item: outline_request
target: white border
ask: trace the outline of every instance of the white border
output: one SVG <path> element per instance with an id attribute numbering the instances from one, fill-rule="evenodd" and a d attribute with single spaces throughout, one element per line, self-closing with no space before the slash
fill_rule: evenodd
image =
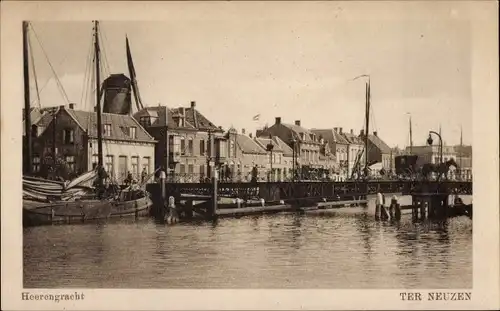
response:
<path id="1" fill-rule="evenodd" d="M 2 310 L 57 310 L 64 309 L 87 310 L 95 309 L 108 310 L 211 309 L 429 309 L 496 309 L 500 307 L 499 296 L 499 211 L 498 102 L 498 9 L 496 1 L 424 2 L 365 2 L 337 3 L 359 13 L 367 19 L 395 19 L 399 18 L 384 13 L 386 6 L 398 6 L 406 10 L 423 10 L 429 18 L 449 18 L 453 13 L 456 18 L 470 19 L 472 27 L 472 58 L 474 203 L 476 207 L 474 216 L 473 297 L 472 301 L 450 302 L 404 302 L 399 299 L 400 290 L 153 290 L 82 290 L 86 296 L 85 300 L 65 303 L 22 301 L 22 262 L 21 191 L 21 108 L 23 101 L 22 50 L 21 20 L 28 20 L 167 20 L 175 20 L 180 9 L 192 19 L 208 14 L 213 10 L 226 10 L 230 15 L 232 6 L 246 6 L 248 10 L 279 10 L 284 7 L 301 6 L 305 7 L 311 3 L 293 2 L 264 3 L 252 2 L 189 3 L 135 2 L 121 3 L 117 1 L 107 2 L 16 2 L 1 2 L 1 162 L 2 280 Z M 74 293 L 79 290 L 72 289 L 63 291 L 53 290 L 43 290 L 50 293 Z M 307 14 L 307 10 L 294 10 L 294 14 Z M 283 15 L 283 18 L 294 18 L 295 15 Z"/>

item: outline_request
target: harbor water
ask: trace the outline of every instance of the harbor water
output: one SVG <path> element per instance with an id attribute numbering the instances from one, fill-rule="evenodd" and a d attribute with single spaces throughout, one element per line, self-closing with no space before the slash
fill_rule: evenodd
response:
<path id="1" fill-rule="evenodd" d="M 25 288 L 262 288 L 333 288 L 337 289 L 404 288 L 472 288 L 472 221 L 466 217 L 458 217 L 439 222 L 423 221 L 414 223 L 409 216 L 398 222 L 376 222 L 371 208 L 354 207 L 335 210 L 319 214 L 282 214 L 221 219 L 215 222 L 193 222 L 169 226 L 149 220 L 121 220 L 104 223 L 34 227 L 24 229 L 24 259 L 23 279 Z"/>

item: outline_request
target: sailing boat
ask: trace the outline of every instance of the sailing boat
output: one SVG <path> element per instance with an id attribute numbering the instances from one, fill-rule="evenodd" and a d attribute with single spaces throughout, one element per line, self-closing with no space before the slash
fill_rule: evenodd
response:
<path id="1" fill-rule="evenodd" d="M 152 203 L 148 193 L 143 189 L 147 180 L 133 188 L 130 187 L 117 193 L 111 193 L 107 191 L 104 182 L 106 175 L 103 165 L 103 151 L 102 124 L 101 117 L 102 111 L 100 102 L 101 98 L 100 76 L 99 22 L 94 21 L 94 39 L 96 99 L 98 153 L 98 164 L 95 170 L 86 173 L 69 182 L 62 182 L 30 177 L 32 152 L 30 111 L 28 57 L 27 59 L 28 22 L 23 22 L 23 45 L 25 84 L 25 123 L 27 146 L 27 176 L 23 176 L 23 223 L 27 226 L 60 223 L 71 223 L 110 218 L 131 216 L 136 217 L 149 216 Z M 87 187 L 80 187 L 78 185 L 95 180 L 95 189 Z"/>

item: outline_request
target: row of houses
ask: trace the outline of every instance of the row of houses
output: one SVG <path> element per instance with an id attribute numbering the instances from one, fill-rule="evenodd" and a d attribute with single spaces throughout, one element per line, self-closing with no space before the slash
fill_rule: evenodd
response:
<path id="1" fill-rule="evenodd" d="M 107 172 L 120 183 L 130 174 L 138 180 L 143 173 L 148 174 L 158 169 L 164 170 L 169 178 L 187 182 L 201 181 L 211 177 L 216 170 L 222 179 L 243 181 L 252 179 L 282 181 L 291 179 L 294 175 L 302 179 L 330 178 L 340 180 L 355 176 L 367 159 L 372 168 L 372 173 L 394 170 L 394 159 L 400 152 L 389 147 L 375 131 L 371 133 L 344 131 L 342 127 L 322 129 L 308 128 L 302 125 L 300 120 L 289 123 L 277 116 L 273 125 L 257 130 L 255 134 L 233 128 L 225 130 L 208 119 L 198 109 L 194 101 L 183 107 L 171 108 L 161 105 L 143 108 L 135 113 L 110 113 L 110 107 L 121 102 L 126 107 L 131 107 L 130 96 L 123 96 L 123 92 L 130 93 L 128 88 L 107 88 L 102 116 L 103 148 L 103 164 Z M 43 176 L 51 165 L 44 165 L 52 156 L 67 163 L 71 174 L 77 175 L 95 168 L 98 160 L 97 133 L 97 113 L 75 109 L 74 103 L 69 105 L 39 109 L 34 107 L 30 114 L 32 125 L 33 156 L 30 160 L 34 172 Z M 413 147 L 412 152 L 421 156 L 421 160 L 435 163 L 437 147 L 433 146 Z M 444 148 L 444 161 L 452 157 L 457 158 L 456 148 Z M 126 75 L 112 75 L 110 79 L 129 85 Z M 469 156 L 463 152 L 459 162 L 471 163 L 471 150 Z M 368 153 L 364 152 L 365 139 L 368 145 Z"/>
<path id="2" fill-rule="evenodd" d="M 364 157 L 359 157 L 362 150 L 364 133 L 344 132 L 342 128 L 324 129 L 306 129 L 298 120 L 291 124 L 283 122 L 279 116 L 275 120 L 275 124 L 257 131 L 256 135 L 232 128 L 226 131 L 209 120 L 196 108 L 196 102 L 192 101 L 188 107 L 169 108 L 165 106 L 146 107 L 132 115 L 102 113 L 103 139 L 103 163 L 107 172 L 121 183 L 130 172 L 137 179 L 143 171 L 149 173 L 159 168 L 165 170 L 169 177 L 188 182 L 199 181 L 212 176 L 213 169 L 217 168 L 222 179 L 250 180 L 253 172 L 257 172 L 256 179 L 281 181 L 291 179 L 294 171 L 304 178 L 320 178 L 326 176 L 343 180 L 352 174 L 356 162 L 364 161 Z M 31 115 L 32 122 L 33 152 L 32 164 L 34 172 L 42 175 L 44 158 L 54 154 L 66 162 L 74 176 L 87 171 L 97 166 L 97 113 L 77 110 L 74 104 L 70 105 L 40 109 L 34 108 Z M 391 163 L 385 162 L 391 149 L 374 133 L 369 135 L 369 161 L 380 161 L 389 167 Z"/>

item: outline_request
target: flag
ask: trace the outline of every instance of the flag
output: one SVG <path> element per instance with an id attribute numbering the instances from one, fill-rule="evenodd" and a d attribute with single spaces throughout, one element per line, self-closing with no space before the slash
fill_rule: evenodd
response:
<path id="1" fill-rule="evenodd" d="M 254 121 L 258 121 L 260 118 L 260 114 L 258 114 L 254 116 L 253 119 Z"/>

